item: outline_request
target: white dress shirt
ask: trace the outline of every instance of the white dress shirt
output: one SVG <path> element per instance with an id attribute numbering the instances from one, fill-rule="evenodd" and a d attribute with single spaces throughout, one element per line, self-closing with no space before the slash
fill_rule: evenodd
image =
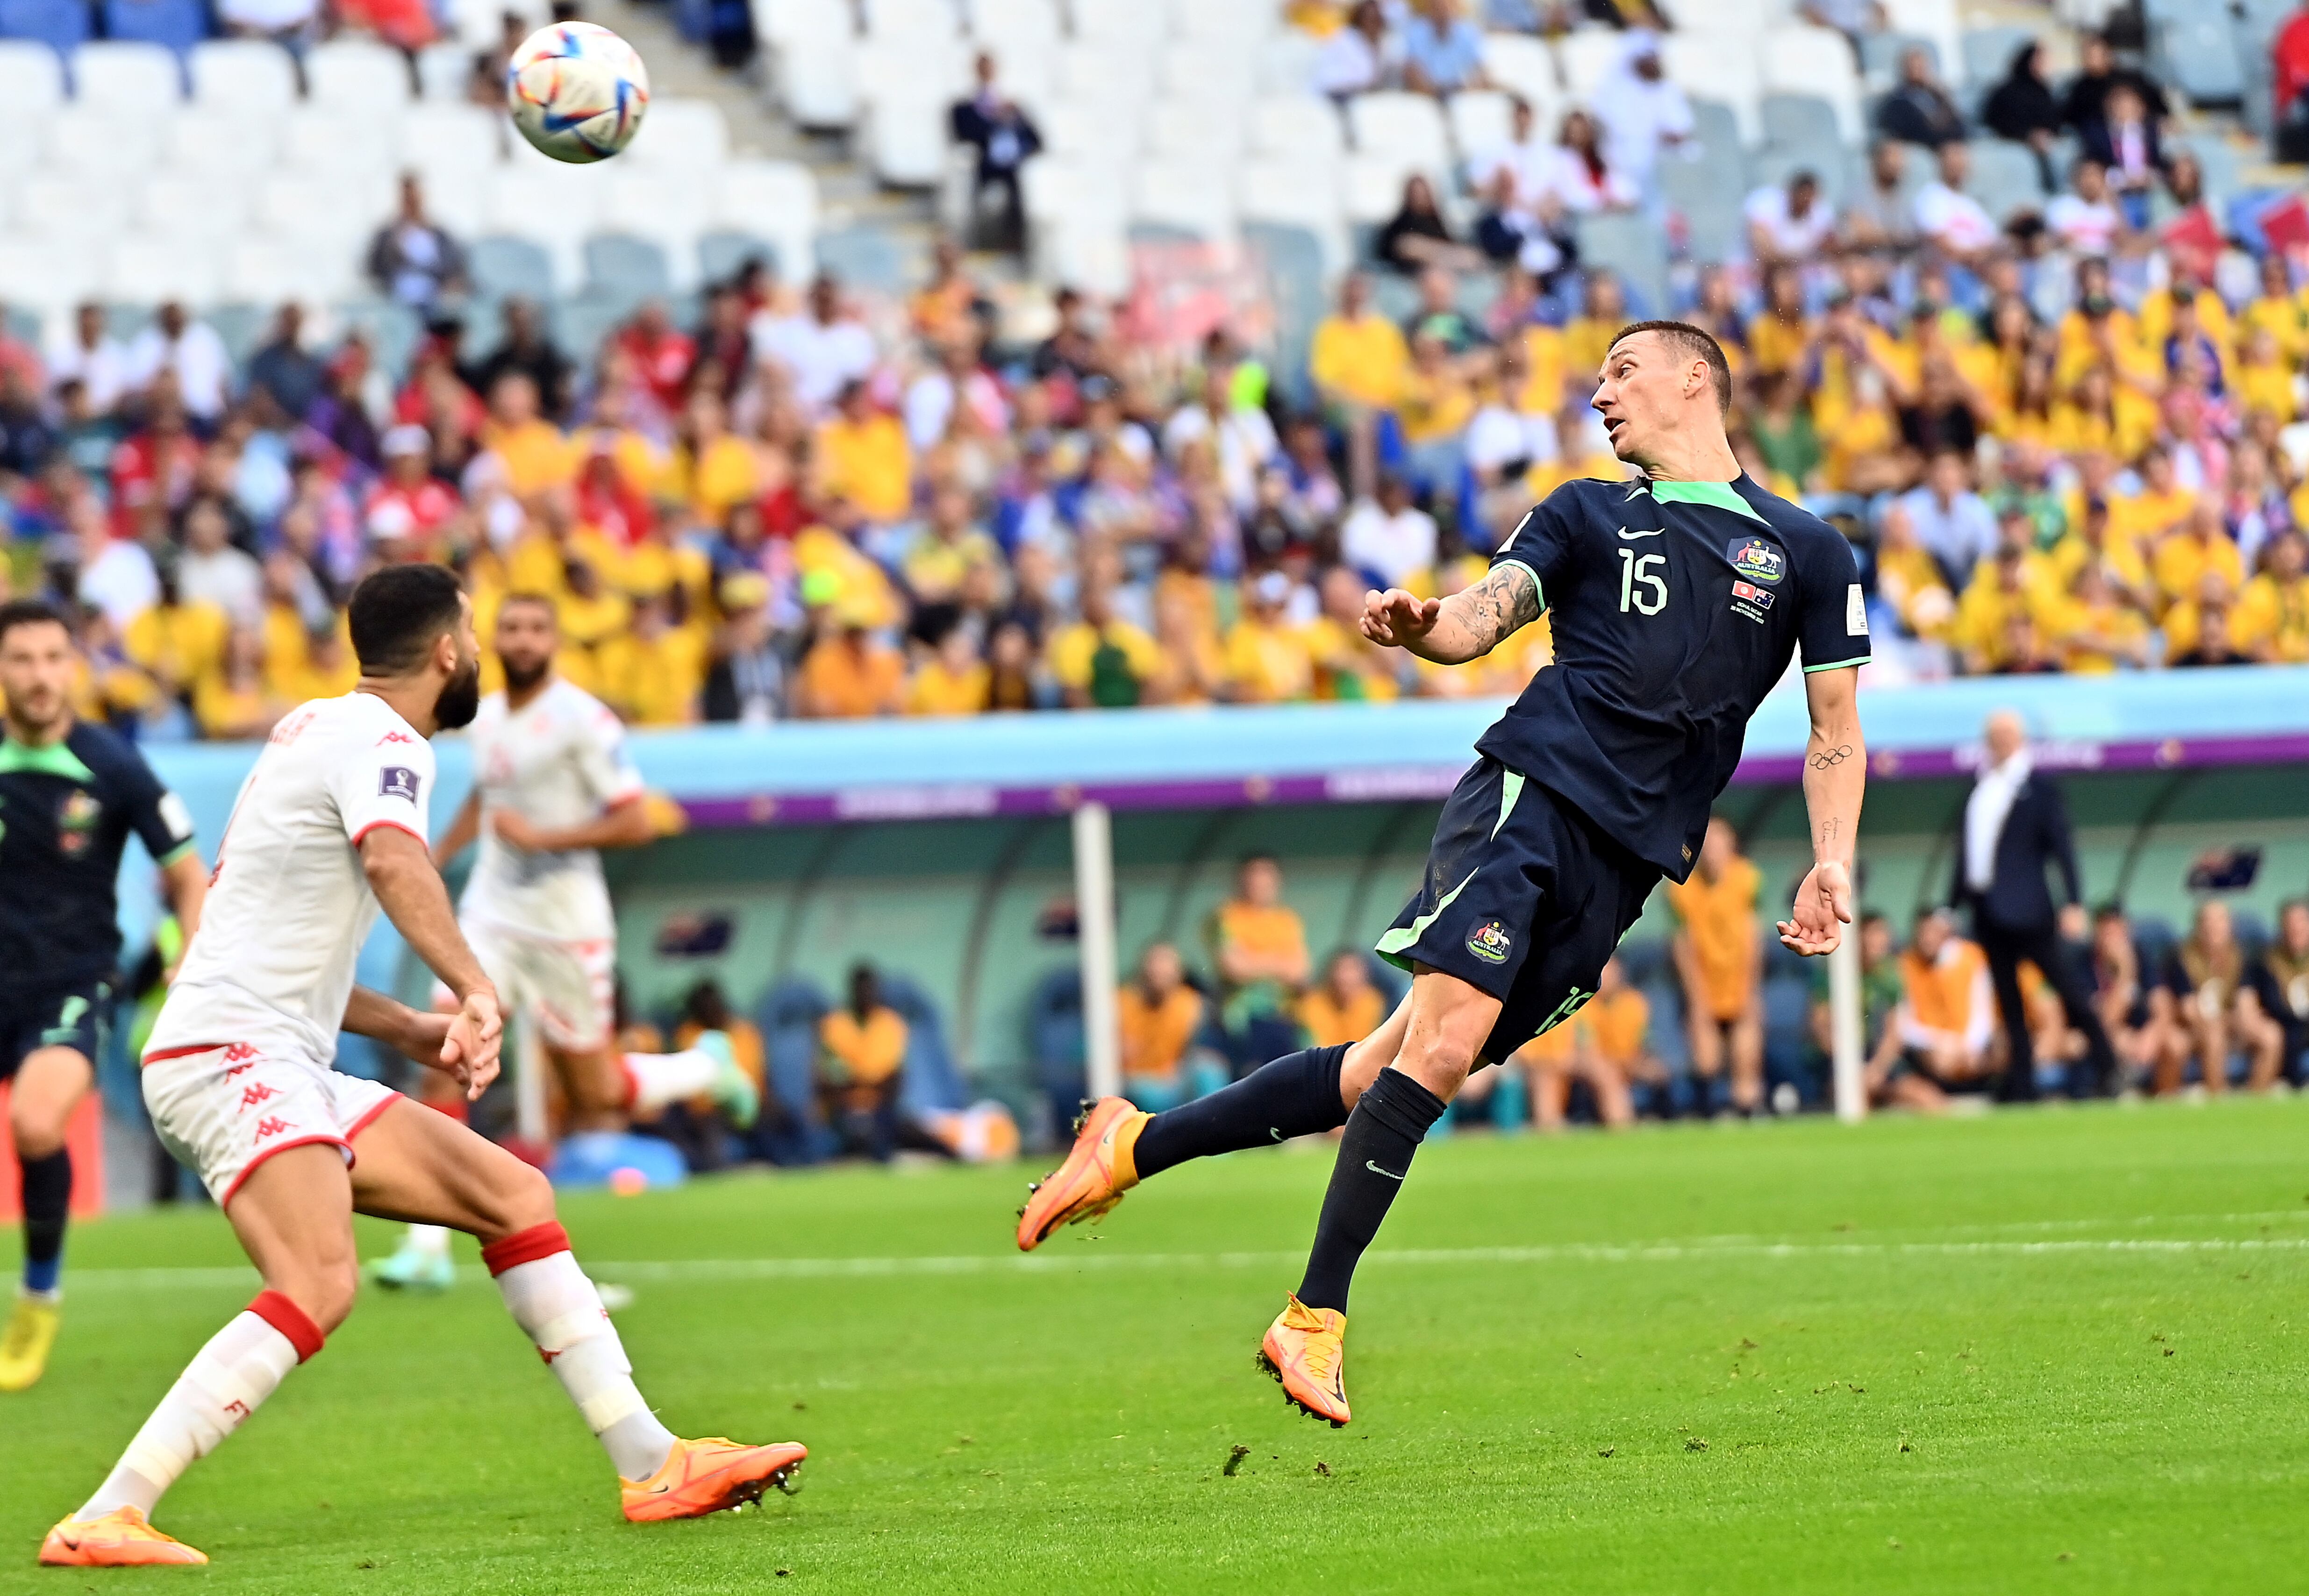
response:
<path id="1" fill-rule="evenodd" d="M 2025 749 L 1981 772 L 1968 798 L 1965 816 L 1965 876 L 1967 885 L 1976 893 L 1986 893 L 1993 882 L 1998 841 L 2019 791 L 2033 772 L 2032 759 Z"/>

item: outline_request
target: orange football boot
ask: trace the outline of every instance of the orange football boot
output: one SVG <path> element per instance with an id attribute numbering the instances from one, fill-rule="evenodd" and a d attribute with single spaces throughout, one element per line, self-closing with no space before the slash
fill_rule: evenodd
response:
<path id="1" fill-rule="evenodd" d="M 806 1457 L 808 1449 L 796 1442 L 748 1446 L 718 1437 L 693 1440 L 677 1439 L 664 1464 L 646 1481 L 620 1480 L 624 1517 L 636 1523 L 696 1517 L 758 1500 L 770 1487 L 791 1493 L 791 1479 Z"/>
<path id="2" fill-rule="evenodd" d="M 1021 1251 L 1033 1251 L 1060 1225 L 1098 1219 L 1112 1209 L 1138 1180 L 1132 1156 L 1138 1133 L 1152 1117 L 1120 1096 L 1099 1099 L 1077 1123 L 1077 1136 L 1068 1156 L 1057 1171 L 1030 1187 L 1029 1201 L 1021 1210 L 1016 1241 Z"/>
<path id="3" fill-rule="evenodd" d="M 49 1566 L 110 1567 L 167 1565 L 206 1565 L 209 1560 L 205 1554 L 177 1540 L 151 1526 L 142 1510 L 130 1505 L 91 1520 L 65 1519 L 50 1530 L 41 1547 L 38 1562 Z"/>
<path id="4" fill-rule="evenodd" d="M 1343 1367 L 1345 1316 L 1338 1310 L 1308 1308 L 1294 1295 L 1288 1295 L 1286 1307 L 1265 1333 L 1257 1362 L 1282 1385 L 1286 1400 L 1310 1415 L 1341 1428 L 1352 1417 L 1344 1392 Z"/>

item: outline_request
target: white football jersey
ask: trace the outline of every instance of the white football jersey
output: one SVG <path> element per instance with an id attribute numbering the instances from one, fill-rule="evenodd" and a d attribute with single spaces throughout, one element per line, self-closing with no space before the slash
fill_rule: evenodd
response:
<path id="1" fill-rule="evenodd" d="M 486 696 L 470 730 L 475 781 L 481 800 L 479 852 L 461 904 L 461 918 L 549 940 L 583 941 L 613 936 L 614 915 L 596 851 L 534 852 L 514 848 L 493 833 L 490 814 L 508 807 L 537 827 L 557 829 L 590 823 L 615 805 L 641 798 L 643 780 L 626 753 L 624 729 L 613 712 L 591 694 L 557 677 L 519 710 L 510 709 L 502 692 Z"/>
<path id="2" fill-rule="evenodd" d="M 357 850 L 361 839 L 380 826 L 400 827 L 424 842 L 436 761 L 431 745 L 380 697 L 359 692 L 306 703 L 281 720 L 243 785 L 222 839 L 201 920 L 145 1048 L 146 1054 L 237 1043 L 287 1042 L 325 1066 L 333 1057 L 361 949 L 379 910 Z"/>

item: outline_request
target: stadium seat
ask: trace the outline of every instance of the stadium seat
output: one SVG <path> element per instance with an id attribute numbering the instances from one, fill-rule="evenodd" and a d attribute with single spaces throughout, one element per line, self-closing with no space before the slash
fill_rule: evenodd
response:
<path id="1" fill-rule="evenodd" d="M 776 1163 L 808 1164 L 832 1155 L 834 1142 L 822 1122 L 815 1084 L 818 1022 L 831 1005 L 822 990 L 807 978 L 789 977 L 765 996 L 757 1010 L 757 1022 L 765 1040 L 766 1095 L 783 1109 L 783 1115 L 764 1112 L 754 1140 L 758 1151 Z"/>
<path id="2" fill-rule="evenodd" d="M 1800 172 L 1809 172 L 1818 179 L 1823 195 L 1831 205 L 1840 205 L 1849 190 L 1854 167 L 1842 147 L 1832 147 L 1826 151 L 1769 146 L 1755 154 L 1747 164 L 1748 187 L 1738 192 L 1743 194 L 1764 186 L 1783 186 Z"/>
<path id="3" fill-rule="evenodd" d="M 1543 118 L 1543 125 L 1552 125 L 1553 118 L 1548 114 L 1564 99 L 1552 56 L 1544 40 L 1531 35 L 1509 32 L 1492 32 L 1484 36 L 1483 58 L 1486 75 L 1503 91 L 1523 97 Z"/>
<path id="4" fill-rule="evenodd" d="M 906 39 L 930 38 L 953 39 L 960 30 L 954 0 L 864 0 L 862 10 L 866 39 Z"/>
<path id="5" fill-rule="evenodd" d="M 1694 120 L 1694 142 L 1706 151 L 1711 162 L 1728 161 L 1736 168 L 1744 161 L 1746 140 L 1743 137 L 1737 115 L 1727 105 L 1717 100 L 1695 98 L 1691 101 Z"/>
<path id="6" fill-rule="evenodd" d="M 947 114 L 949 96 L 944 93 L 897 92 L 876 98 L 866 116 L 864 142 L 876 179 L 887 187 L 925 190 L 938 186 L 947 172 L 948 140 Z"/>
<path id="7" fill-rule="evenodd" d="M 1857 71 L 1850 46 L 1842 35 L 1826 28 L 1803 25 L 1775 28 L 1765 38 L 1761 50 L 1762 81 L 1764 90 L 1820 96 L 1835 108 L 1839 130 L 1846 142 L 1860 143 L 1866 136 Z"/>
<path id="8" fill-rule="evenodd" d="M 865 225 L 857 225 L 826 231 L 816 240 L 818 268 L 835 274 L 847 284 L 872 292 L 897 297 L 908 290 L 908 263 L 886 229 Z"/>
<path id="9" fill-rule="evenodd" d="M 177 59 L 168 49 L 152 43 L 99 41 L 83 46 L 74 56 L 72 73 L 77 104 L 98 108 L 120 120 L 150 124 L 166 119 L 176 112 L 182 94 L 182 77 Z"/>
<path id="10" fill-rule="evenodd" d="M 1170 32 L 1169 9 L 1163 0 L 1069 0 L 1073 35 L 1077 39 L 1110 40 L 1131 49 L 1142 62 L 1150 47 L 1159 44 Z"/>
<path id="11" fill-rule="evenodd" d="M 776 50 L 776 81 L 778 100 L 795 123 L 807 129 L 847 129 L 858 116 L 857 64 L 854 45 L 845 34 L 815 34 L 781 44 Z"/>
<path id="12" fill-rule="evenodd" d="M 1512 112 L 1509 96 L 1500 91 L 1465 91 L 1452 96 L 1447 105 L 1447 120 L 1455 149 L 1463 165 L 1506 146 L 1512 137 Z"/>
<path id="13" fill-rule="evenodd" d="M 1154 102 L 1147 109 L 1145 148 L 1150 155 L 1198 160 L 1205 162 L 1231 160 L 1240 153 L 1244 142 L 1241 104 L 1204 103 L 1163 99 Z"/>
<path id="14" fill-rule="evenodd" d="M 1745 236 L 1742 204 L 1743 190 L 1735 184 L 1726 182 L 1723 173 L 1712 160 L 1664 160 L 1657 168 L 1662 194 L 1671 210 L 1684 220 L 1690 257 L 1706 265 L 1736 259 L 1744 252 Z"/>
<path id="15" fill-rule="evenodd" d="M 146 232 L 156 235 L 175 235 L 226 243 L 246 229 L 251 194 L 237 184 L 206 176 L 164 169 L 152 174 L 143 186 L 136 216 Z"/>
<path id="16" fill-rule="evenodd" d="M 835 34 L 849 37 L 854 33 L 853 9 L 847 0 L 752 0 L 751 10 L 758 37 L 780 47 L 794 39 Z"/>
<path id="17" fill-rule="evenodd" d="M 1320 252 L 1320 265 L 1326 276 L 1342 270 L 1351 262 L 1342 200 L 1340 168 L 1331 163 L 1308 163 L 1288 159 L 1255 157 L 1243 160 L 1234 170 L 1237 210 L 1246 224 L 1255 223 L 1299 229 L 1314 239 Z"/>
<path id="18" fill-rule="evenodd" d="M 818 228 L 818 201 L 815 177 L 808 168 L 795 162 L 742 158 L 731 161 L 721 172 L 715 206 L 709 219 L 711 226 L 767 238 L 775 246 L 778 267 L 790 280 L 799 280 L 814 270 L 813 241 Z"/>
<path id="19" fill-rule="evenodd" d="M 203 0 L 102 0 L 99 6 L 105 37 L 109 40 L 149 43 L 163 48 L 180 60 L 210 34 L 208 9 Z"/>
<path id="20" fill-rule="evenodd" d="M 318 175 L 281 170 L 264 179 L 257 190 L 255 217 L 269 236 L 306 246 L 328 261 L 359 257 L 389 212 L 389 180 L 383 173 L 365 181 L 346 171 Z"/>
<path id="21" fill-rule="evenodd" d="M 60 58 L 67 58 L 90 38 L 91 13 L 83 0 L 0 0 L 0 39 L 45 45 Z"/>
<path id="22" fill-rule="evenodd" d="M 2037 38 L 2037 30 L 2022 25 L 2005 24 L 1966 29 L 1960 36 L 1959 52 L 1964 82 L 1968 86 L 1984 89 L 2002 80 L 2019 46 Z"/>
<path id="23" fill-rule="evenodd" d="M 972 39 L 1006 61 L 1009 53 L 1021 47 L 1055 53 L 1063 37 L 1060 14 L 1054 0 L 971 0 L 971 30 Z"/>
<path id="24" fill-rule="evenodd" d="M 279 133 L 278 160 L 284 168 L 319 174 L 341 172 L 371 175 L 396 171 L 400 164 L 393 130 L 385 120 L 370 118 L 346 105 L 299 105 L 283 122 Z"/>
<path id="25" fill-rule="evenodd" d="M 1575 102 L 1587 102 L 1619 64 L 1627 47 L 1621 33 L 1614 30 L 1591 29 L 1567 33 L 1556 41 L 1556 56 L 1567 95 Z"/>
<path id="26" fill-rule="evenodd" d="M 672 171 L 643 168 L 610 172 L 602 189 L 595 224 L 603 231 L 647 241 L 662 256 L 656 269 L 665 277 L 664 293 L 691 288 L 697 240 L 713 221 L 714 185 L 709 173 L 679 175 Z M 590 246 L 584 257 L 586 281 L 598 284 L 603 281 Z"/>
<path id="27" fill-rule="evenodd" d="M 709 99 L 669 97 L 653 101 L 626 158 L 647 165 L 678 166 L 697 170 L 720 167 L 729 157 L 730 139 L 726 118 L 720 106 Z"/>
<path id="28" fill-rule="evenodd" d="M 2187 8 L 2150 26 L 2152 67 L 2198 105 L 2234 106 L 2243 99 L 2244 81 L 2231 22 L 2217 6 L 2207 4 Z"/>
<path id="29" fill-rule="evenodd" d="M 117 119 L 108 108 L 74 103 L 49 120 L 45 140 L 45 164 L 49 170 L 108 179 L 116 184 L 134 183 L 155 164 L 160 148 L 159 133 L 151 124 L 133 119 Z"/>
<path id="30" fill-rule="evenodd" d="M 194 104 L 246 120 L 271 120 L 286 114 L 298 100 L 296 70 L 286 51 L 269 42 L 244 39 L 203 41 L 192 51 L 188 64 Z M 374 108 L 362 107 L 365 116 Z"/>
<path id="31" fill-rule="evenodd" d="M 0 37 L 0 103 L 8 106 L 10 117 L 21 135 L 37 127 L 61 107 L 66 95 L 63 59 L 46 44 L 20 39 Z"/>
<path id="32" fill-rule="evenodd" d="M 727 281 L 750 261 L 760 260 L 767 266 L 773 278 L 785 275 L 775 241 L 751 234 L 722 229 L 707 232 L 698 239 L 696 254 L 700 280 L 707 284 Z"/>
<path id="33" fill-rule="evenodd" d="M 517 297 L 542 303 L 550 299 L 556 290 L 553 262 L 545 250 L 529 240 L 491 234 L 472 240 L 469 247 L 469 272 L 476 296 L 492 300 Z"/>
<path id="34" fill-rule="evenodd" d="M 1026 1003 L 1026 1041 L 1036 1084 L 1043 1095 L 1051 1121 L 1047 1132 L 1063 1146 L 1079 1100 L 1086 1093 L 1085 1069 L 1085 1037 L 1079 971 L 1070 967 L 1051 971 L 1036 982 Z"/>
<path id="35" fill-rule="evenodd" d="M 499 118 L 471 103 L 428 103 L 411 106 L 400 128 L 401 158 L 411 167 L 428 176 L 450 169 L 478 173 L 496 167 L 503 146 Z"/>
<path id="36" fill-rule="evenodd" d="M 1577 231 L 1581 260 L 1586 269 L 1608 271 L 1618 276 L 1626 289 L 1631 313 L 1639 316 L 1664 314 L 1667 309 L 1667 244 L 1656 223 L 1641 214 L 1602 212 L 1578 219 Z"/>
<path id="37" fill-rule="evenodd" d="M 1827 152 L 1839 151 L 1844 144 L 1833 104 L 1813 94 L 1777 91 L 1765 95 L 1759 107 L 1765 143 L 1785 149 L 1824 152 L 1819 159 L 1827 160 Z"/>
<path id="38" fill-rule="evenodd" d="M 103 291 L 113 300 L 132 305 L 157 305 L 172 299 L 200 306 L 218 298 L 222 279 L 217 248 L 213 240 L 180 234 L 126 234 L 112 241 Z"/>
<path id="39" fill-rule="evenodd" d="M 1263 96 L 1252 104 L 1246 137 L 1250 150 L 1265 155 L 1336 166 L 1345 159 L 1345 138 L 1338 112 L 1327 101 L 1307 93 L 1285 96 Z"/>
<path id="40" fill-rule="evenodd" d="M 1257 47 L 1255 89 L 1261 94 L 1307 92 L 1310 87 L 1316 60 L 1322 46 L 1308 33 L 1295 28 L 1285 28 L 1270 36 Z"/>
<path id="41" fill-rule="evenodd" d="M 1256 56 L 1247 51 L 1221 50 L 1206 39 L 1173 40 L 1163 47 L 1157 75 L 1161 94 L 1174 101 L 1224 104 L 1236 109 L 1254 98 L 1257 91 Z"/>
<path id="42" fill-rule="evenodd" d="M 1400 206 L 1407 171 L 1391 157 L 1355 154 L 1346 163 L 1342 210 L 1350 223 L 1383 223 L 1393 217 Z M 1440 196 L 1448 182 L 1448 166 L 1425 171 Z"/>
<path id="43" fill-rule="evenodd" d="M 1215 242 L 1232 234 L 1236 218 L 1226 164 L 1223 161 L 1153 157 L 1139 164 L 1132 188 L 1130 219 L 1135 225 L 1173 229 Z"/>
<path id="44" fill-rule="evenodd" d="M 1095 297 L 1118 298 L 1130 289 L 1132 279 L 1129 241 L 1121 218 L 1105 210 L 1074 211 L 1036 229 L 1034 243 L 1036 266 L 1047 279 L 1068 283 Z"/>
<path id="45" fill-rule="evenodd" d="M 161 169 L 221 183 L 229 181 L 246 183 L 272 169 L 277 160 L 280 129 L 273 125 L 235 120 L 223 112 L 195 107 L 179 115 L 170 125 L 160 152 Z"/>
<path id="46" fill-rule="evenodd" d="M 131 194 L 126 185 L 90 181 L 85 175 L 42 172 L 22 182 L 16 189 L 12 212 L 18 231 L 46 238 L 108 238 L 125 229 L 131 211 Z"/>
<path id="47" fill-rule="evenodd" d="M 93 252 L 86 241 L 57 236 L 36 236 L 0 232 L 0 299 L 14 309 L 32 310 L 56 327 L 71 306 L 99 293 Z"/>
<path id="48" fill-rule="evenodd" d="M 2039 169 L 2033 151 L 2024 144 L 1995 138 L 1976 138 L 1969 141 L 1970 168 L 1965 189 L 2000 223 L 2019 209 L 2042 209 L 2045 200 Z"/>
<path id="49" fill-rule="evenodd" d="M 674 288 L 666 253 L 651 240 L 622 232 L 595 233 L 585 241 L 583 251 L 585 272 L 584 291 L 590 296 L 618 302 L 627 314 L 646 299 L 668 299 Z"/>
<path id="50" fill-rule="evenodd" d="M 1112 107 L 1143 102 L 1153 96 L 1154 74 L 1146 70 L 1144 57 L 1134 59 L 1129 50 L 1111 39 L 1072 40 L 1060 50 L 1054 92 L 1060 98 Z"/>
<path id="51" fill-rule="evenodd" d="M 455 42 L 429 45 L 416 54 L 415 67 L 419 99 L 428 103 L 463 103 L 473 76 L 473 57 Z"/>
<path id="52" fill-rule="evenodd" d="M 1728 108 L 1735 118 L 1743 142 L 1752 146 L 1763 140 L 1760 106 L 1764 89 L 1753 37 L 1712 31 L 1673 33 L 1662 40 L 1662 57 L 1666 75 L 1694 98 L 1703 98 Z M 1847 50 L 1846 71 L 1851 70 Z"/>
<path id="53" fill-rule="evenodd" d="M 605 185 L 590 168 L 566 166 L 531 153 L 504 164 L 493 177 L 489 205 L 494 230 L 530 239 L 548 251 L 559 280 L 575 282 L 582 275 L 582 238 L 594 225 L 595 215 L 605 196 Z"/>
<path id="54" fill-rule="evenodd" d="M 1107 106 L 1068 97 L 1056 100 L 1042 112 L 1039 124 L 1047 152 L 1063 158 L 1117 164 L 1128 162 L 1142 148 L 1144 109 L 1137 101 Z"/>
<path id="55" fill-rule="evenodd" d="M 1434 100 L 1423 95 L 1379 91 L 1360 96 L 1349 102 L 1349 125 L 1359 156 L 1363 161 L 1390 161 L 1399 177 L 1416 169 L 1432 175 L 1447 173 L 1452 164 L 1448 129 Z"/>
<path id="56" fill-rule="evenodd" d="M 1933 47 L 1937 66 L 1946 73 L 1953 72 L 1958 65 L 1962 31 L 1958 0 L 1881 0 L 1891 31 L 1917 38 Z M 2000 63 L 1996 76 L 1986 81 L 1992 83 L 2003 76 L 2003 64 Z"/>
<path id="57" fill-rule="evenodd" d="M 1037 222 L 1099 217 L 1119 223 L 1128 210 L 1127 178 L 1135 163 L 1119 163 L 1062 154 L 1047 154 L 1030 162 L 1022 172 L 1023 203 L 1029 220 Z"/>
<path id="58" fill-rule="evenodd" d="M 1275 31 L 1278 19 L 1277 6 L 1260 0 L 1172 0 L 1172 26 L 1177 37 L 1227 48 L 1241 48 L 1246 53 Z"/>
<path id="59" fill-rule="evenodd" d="M 410 64 L 401 52 L 373 41 L 346 37 L 316 46 L 305 57 L 304 73 L 310 99 L 319 105 L 348 105 L 394 114 L 408 105 L 413 95 Z"/>

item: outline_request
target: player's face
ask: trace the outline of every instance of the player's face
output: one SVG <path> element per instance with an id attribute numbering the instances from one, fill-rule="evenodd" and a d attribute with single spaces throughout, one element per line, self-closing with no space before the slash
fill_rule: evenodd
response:
<path id="1" fill-rule="evenodd" d="M 1601 417 L 1617 458 L 1639 464 L 1656 455 L 1662 442 L 1687 424 L 1689 413 L 1688 364 L 1673 358 L 1657 333 L 1641 332 L 1621 341 L 1607 353 L 1591 406 Z"/>
<path id="2" fill-rule="evenodd" d="M 461 615 L 454 637 L 455 669 L 437 697 L 434 717 L 437 729 L 456 729 L 469 725 L 477 714 L 480 700 L 480 650 L 472 623 L 471 600 L 461 596 Z"/>
<path id="3" fill-rule="evenodd" d="M 73 643 L 64 625 L 49 622 L 35 622 L 13 625 L 0 641 L 0 699 L 4 699 L 7 716 L 24 730 L 45 735 L 67 715 L 74 660 Z"/>
<path id="4" fill-rule="evenodd" d="M 553 611 L 543 604 L 526 602 L 506 604 L 500 612 L 495 631 L 495 646 L 509 685 L 523 690 L 540 680 L 549 668 L 558 644 L 558 622 Z"/>

